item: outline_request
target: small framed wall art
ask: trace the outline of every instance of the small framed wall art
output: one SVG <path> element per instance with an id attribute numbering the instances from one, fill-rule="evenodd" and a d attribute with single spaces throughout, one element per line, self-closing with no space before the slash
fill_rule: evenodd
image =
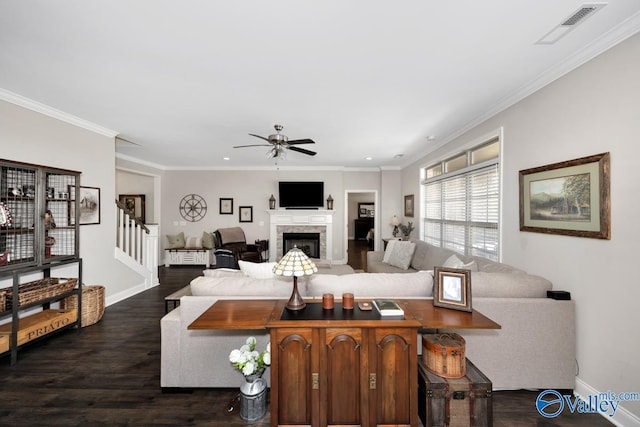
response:
<path id="1" fill-rule="evenodd" d="M 414 217 L 414 195 L 412 194 L 410 195 L 405 195 L 404 198 L 404 216 L 407 217 Z"/>
<path id="2" fill-rule="evenodd" d="M 85 225 L 100 224 L 100 188 L 96 187 L 91 187 L 79 186 L 79 225 Z M 75 214 L 75 186 L 68 186 L 68 192 L 70 196 L 69 207 L 69 224 L 73 225 Z"/>
<path id="3" fill-rule="evenodd" d="M 434 306 L 454 309 L 468 312 L 472 311 L 471 298 L 471 270 L 439 267 L 434 267 L 434 283 L 435 281 L 433 301 Z"/>
<path id="4" fill-rule="evenodd" d="M 609 152 L 519 171 L 520 201 L 520 230 L 524 231 L 603 239 L 610 239 L 610 157 Z"/>
<path id="5" fill-rule="evenodd" d="M 219 201 L 219 213 L 222 215 L 232 215 L 233 213 L 233 198 L 220 198 Z"/>
<path id="6" fill-rule="evenodd" d="M 252 222 L 253 222 L 253 207 L 251 206 L 240 206 L 239 209 L 239 222 L 243 223 Z"/>
<path id="7" fill-rule="evenodd" d="M 119 201 L 126 207 L 127 211 L 137 219 L 143 223 L 146 221 L 145 214 L 145 194 L 120 194 L 119 197 Z"/>

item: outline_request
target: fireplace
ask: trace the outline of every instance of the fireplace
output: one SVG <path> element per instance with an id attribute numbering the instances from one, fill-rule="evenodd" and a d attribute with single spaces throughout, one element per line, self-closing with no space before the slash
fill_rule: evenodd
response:
<path id="1" fill-rule="evenodd" d="M 287 253 L 291 249 L 295 246 L 306 254 L 309 258 L 320 258 L 320 233 L 293 233 L 289 232 L 287 233 L 283 233 L 283 254 Z"/>
<path id="2" fill-rule="evenodd" d="M 284 255 L 283 250 L 285 248 L 283 236 L 286 233 L 313 233 L 319 235 L 319 246 L 317 258 L 323 260 L 331 261 L 333 253 L 332 245 L 333 239 L 333 220 L 334 210 L 290 210 L 275 209 L 267 211 L 270 217 L 269 252 L 270 261 L 277 261 Z"/>

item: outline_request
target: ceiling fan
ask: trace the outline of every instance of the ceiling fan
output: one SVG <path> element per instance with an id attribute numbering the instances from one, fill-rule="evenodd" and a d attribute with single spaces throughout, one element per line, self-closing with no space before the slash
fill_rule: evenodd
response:
<path id="1" fill-rule="evenodd" d="M 318 153 L 298 147 L 296 145 L 311 144 L 316 143 L 310 139 L 289 140 L 287 136 L 280 133 L 283 129 L 283 125 L 276 124 L 274 127 L 277 133 L 265 137 L 253 134 L 248 134 L 250 135 L 264 140 L 268 142 L 268 144 L 258 144 L 234 146 L 233 148 L 240 148 L 262 146 L 271 147 L 267 153 L 267 158 L 284 158 L 287 150 L 295 151 L 307 155 L 314 156 Z"/>

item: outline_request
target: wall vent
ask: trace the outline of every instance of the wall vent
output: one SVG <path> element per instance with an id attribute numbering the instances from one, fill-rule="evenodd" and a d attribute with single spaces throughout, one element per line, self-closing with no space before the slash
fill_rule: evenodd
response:
<path id="1" fill-rule="evenodd" d="M 583 23 L 588 17 L 592 16 L 597 11 L 603 8 L 608 3 L 587 3 L 589 4 L 584 4 L 576 11 L 563 20 L 562 23 L 557 26 L 535 43 L 538 44 L 554 44 L 572 30 L 579 24 Z"/>

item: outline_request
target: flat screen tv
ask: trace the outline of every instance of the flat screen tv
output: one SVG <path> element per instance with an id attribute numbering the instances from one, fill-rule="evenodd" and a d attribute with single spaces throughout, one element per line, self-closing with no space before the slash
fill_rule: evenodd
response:
<path id="1" fill-rule="evenodd" d="M 316 209 L 324 206 L 324 182 L 296 181 L 279 181 L 279 205 L 281 208 L 294 209 Z"/>

